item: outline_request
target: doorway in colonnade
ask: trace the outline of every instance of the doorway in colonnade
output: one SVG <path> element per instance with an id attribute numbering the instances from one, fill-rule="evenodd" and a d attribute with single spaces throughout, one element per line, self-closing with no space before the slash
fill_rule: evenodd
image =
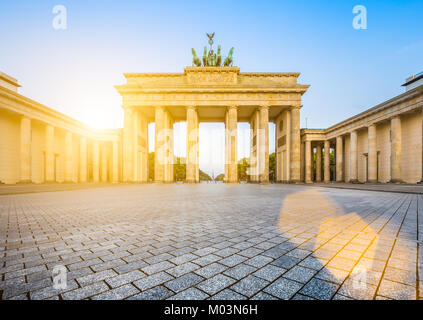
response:
<path id="1" fill-rule="evenodd" d="M 200 183 L 208 183 L 213 182 L 220 183 L 224 182 L 225 174 L 225 126 L 223 122 L 200 122 L 199 127 L 199 173 Z"/>
<path id="2" fill-rule="evenodd" d="M 174 168 L 173 173 L 175 182 L 181 182 L 185 181 L 186 175 L 186 122 L 185 121 L 181 122 L 174 122 L 173 127 L 173 161 Z M 154 172 L 155 166 L 155 122 L 150 122 L 148 126 L 148 161 L 147 165 L 148 169 L 148 182 L 154 182 L 155 180 Z"/>

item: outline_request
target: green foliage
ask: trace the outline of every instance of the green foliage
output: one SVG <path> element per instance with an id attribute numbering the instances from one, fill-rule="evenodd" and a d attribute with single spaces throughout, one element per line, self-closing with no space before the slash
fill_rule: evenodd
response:
<path id="1" fill-rule="evenodd" d="M 200 181 L 211 181 L 212 179 L 211 177 L 200 169 L 199 175 Z"/>
<path id="2" fill-rule="evenodd" d="M 249 159 L 247 158 L 242 158 L 238 163 L 238 180 L 241 181 L 248 181 L 248 176 L 247 174 L 249 166 Z"/>
<path id="3" fill-rule="evenodd" d="M 222 174 L 220 174 L 215 177 L 215 181 L 223 181 L 225 176 L 223 172 Z"/>
<path id="4" fill-rule="evenodd" d="M 174 171 L 174 177 L 175 181 L 184 181 L 186 178 L 186 163 L 185 158 L 177 157 L 175 158 Z"/>
<path id="5" fill-rule="evenodd" d="M 275 172 L 276 166 L 276 157 L 275 153 L 273 153 L 269 155 L 269 180 L 272 181 L 276 181 L 276 170 Z"/>
<path id="6" fill-rule="evenodd" d="M 152 152 L 148 154 L 148 180 L 149 182 L 153 182 L 154 180 L 154 152 Z"/>

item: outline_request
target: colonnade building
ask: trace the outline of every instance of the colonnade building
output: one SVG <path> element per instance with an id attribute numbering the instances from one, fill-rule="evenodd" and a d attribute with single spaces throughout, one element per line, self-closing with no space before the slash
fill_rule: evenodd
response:
<path id="1" fill-rule="evenodd" d="M 186 67 L 183 73 L 125 73 L 126 84 L 115 86 L 123 100 L 124 125 L 121 129 L 95 130 L 82 123 L 19 94 L 17 80 L 0 72 L 0 183 L 83 183 L 87 182 L 140 183 L 149 182 L 148 146 L 148 124 L 155 122 L 155 137 L 154 182 L 169 183 L 174 181 L 174 141 L 173 126 L 175 122 L 187 121 L 186 183 L 199 183 L 199 122 L 223 122 L 225 126 L 225 183 L 238 183 L 237 138 L 237 122 L 248 122 L 250 126 L 250 156 L 249 181 L 260 183 L 269 183 L 269 122 L 275 123 L 276 181 L 285 183 L 314 182 L 394 182 L 417 183 L 422 180 L 422 129 L 423 86 L 414 77 L 407 85 L 408 90 L 403 94 L 326 129 L 300 129 L 300 114 L 302 96 L 310 86 L 298 83 L 299 73 L 243 73 L 236 67 Z"/>

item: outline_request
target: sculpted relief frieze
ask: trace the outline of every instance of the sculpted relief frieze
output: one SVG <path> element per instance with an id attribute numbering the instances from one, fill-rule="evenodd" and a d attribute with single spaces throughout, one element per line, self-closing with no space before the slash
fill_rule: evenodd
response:
<path id="1" fill-rule="evenodd" d="M 183 104 L 188 101 L 205 102 L 221 102 L 236 101 L 240 103 L 259 102 L 270 101 L 279 102 L 283 101 L 288 102 L 297 101 L 301 101 L 301 95 L 294 93 L 219 93 L 214 94 L 206 93 L 202 94 L 192 93 L 171 94 L 165 93 L 152 93 L 150 94 L 130 94 L 124 96 L 124 100 L 129 103 L 136 103 L 140 105 L 146 105 L 160 103 L 178 104 L 179 103 Z"/>

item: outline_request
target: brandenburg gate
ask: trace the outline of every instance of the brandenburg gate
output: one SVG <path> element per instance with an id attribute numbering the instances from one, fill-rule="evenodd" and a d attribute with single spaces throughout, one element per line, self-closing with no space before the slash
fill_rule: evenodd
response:
<path id="1" fill-rule="evenodd" d="M 238 183 L 237 140 L 237 122 L 250 122 L 250 166 L 248 174 L 251 182 L 267 183 L 269 179 L 269 120 L 276 123 L 275 143 L 277 180 L 281 182 L 291 182 L 295 183 L 300 181 L 300 118 L 301 98 L 309 86 L 296 83 L 300 73 L 258 73 L 254 72 L 242 73 L 239 68 L 232 66 L 232 48 L 222 66 L 219 46 L 216 55 L 211 48 L 207 56 L 205 47 L 202 65 L 193 48 L 193 66 L 186 67 L 183 73 L 125 73 L 127 83 L 116 87 L 123 99 L 124 119 L 122 165 L 124 182 L 148 182 L 148 124 L 155 121 L 155 142 L 154 181 L 160 183 L 170 183 L 174 181 L 173 167 L 174 161 L 173 146 L 174 142 L 173 127 L 174 122 L 187 121 L 186 183 L 199 183 L 199 122 L 225 122 L 225 183 Z M 213 42 L 209 35 L 211 46 Z"/>

